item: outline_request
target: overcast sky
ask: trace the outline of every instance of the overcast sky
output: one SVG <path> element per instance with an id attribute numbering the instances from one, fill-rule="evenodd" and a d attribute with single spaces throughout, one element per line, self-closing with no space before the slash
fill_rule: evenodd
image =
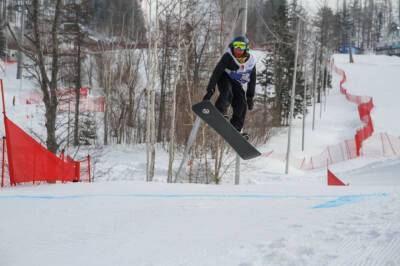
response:
<path id="1" fill-rule="evenodd" d="M 298 1 L 301 2 L 308 12 L 313 13 L 313 14 L 317 11 L 318 7 L 322 6 L 325 2 L 331 7 L 334 9 L 335 9 L 337 4 L 337 0 L 302 0 Z"/>

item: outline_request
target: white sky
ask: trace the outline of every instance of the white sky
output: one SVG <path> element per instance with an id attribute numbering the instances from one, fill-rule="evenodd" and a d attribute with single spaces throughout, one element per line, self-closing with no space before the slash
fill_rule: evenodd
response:
<path id="1" fill-rule="evenodd" d="M 338 0 L 302 0 L 298 2 L 301 2 L 306 9 L 308 11 L 311 13 L 315 13 L 319 6 L 322 6 L 325 2 L 331 7 L 335 9 Z"/>
<path id="2" fill-rule="evenodd" d="M 284 159 L 271 159 L 264 156 L 242 163 L 240 186 L 233 186 L 235 168 L 228 165 L 235 155 L 227 155 L 222 167 L 228 167 L 220 185 L 180 184 L 166 184 L 169 154 L 160 147 L 156 150 L 155 182 L 146 182 L 146 145 L 109 145 L 95 154 L 96 172 L 95 183 L 43 184 L 0 188 L 0 264 L 9 266 L 32 265 L 50 266 L 89 265 L 103 266 L 160 265 L 166 266 L 185 265 L 197 266 L 222 265 L 349 265 L 400 265 L 400 178 L 400 160 L 393 157 L 387 161 L 380 157 L 363 157 L 329 166 L 335 175 L 350 185 L 345 187 L 326 187 L 326 168 L 305 172 L 290 168 L 290 174 L 284 174 Z M 335 56 L 335 63 L 346 71 L 348 79 L 345 85 L 351 94 L 373 96 L 375 106 L 372 113 L 378 143 L 383 142 L 381 131 L 399 137 L 400 131 L 398 120 L 400 92 L 398 88 L 400 57 L 356 55 L 354 64 L 349 64 L 347 55 Z M 326 111 L 316 117 L 315 135 L 306 135 L 306 151 L 315 150 L 317 144 L 325 150 L 327 144 L 340 142 L 344 138 L 336 138 L 341 131 L 353 137 L 360 121 L 356 105 L 348 102 L 339 92 L 339 75 L 333 74 L 333 87 L 326 100 Z M 38 107 L 21 102 L 7 109 L 9 117 L 18 124 L 39 128 L 43 117 L 37 113 Z M 33 86 L 30 80 L 23 79 L 23 91 L 19 91 L 20 81 L 15 79 L 16 64 L 7 64 L 0 76 L 4 81 L 7 103 L 11 103 L 13 96 L 28 92 Z M 287 131 L 280 128 L 259 151 L 266 152 L 273 145 L 285 151 Z M 301 150 L 301 120 L 296 119 L 293 128 L 292 151 Z M 175 171 L 180 163 L 177 157 L 174 166 Z M 388 150 L 400 146 L 387 146 Z M 305 120 L 310 125 L 311 116 Z"/>

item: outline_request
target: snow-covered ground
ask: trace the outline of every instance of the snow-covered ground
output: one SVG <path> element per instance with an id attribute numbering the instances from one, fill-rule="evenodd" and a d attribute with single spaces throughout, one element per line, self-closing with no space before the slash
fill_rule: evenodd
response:
<path id="1" fill-rule="evenodd" d="M 263 157 L 241 163 L 241 186 L 233 186 L 234 172 L 229 170 L 220 185 L 166 184 L 167 154 L 158 149 L 155 182 L 145 184 L 145 146 L 114 146 L 106 149 L 98 158 L 97 171 L 105 172 L 97 182 L 33 186 L 29 185 L 0 189 L 0 265 L 10 266 L 31 265 L 237 265 L 245 266 L 268 265 L 400 265 L 400 160 L 396 158 L 360 158 L 331 166 L 332 171 L 350 185 L 343 187 L 326 187 L 326 169 L 305 172 L 291 168 L 289 176 L 284 174 L 284 163 Z M 355 56 L 356 64 L 348 65 L 344 56 L 335 56 L 336 64 L 347 72 L 348 81 L 345 86 L 351 94 L 373 96 L 375 105 L 372 114 L 376 132 L 386 132 L 396 136 L 400 136 L 400 125 L 395 118 L 400 110 L 395 100 L 398 93 L 400 59 L 381 56 Z M 326 107 L 319 118 L 319 105 L 315 131 L 308 130 L 305 153 L 301 153 L 301 121 L 296 121 L 292 149 L 297 155 L 319 153 L 327 146 L 353 137 L 356 129 L 361 126 L 355 104 L 348 103 L 338 91 L 338 77 L 334 75 L 333 88 L 329 93 Z M 285 152 L 287 138 L 284 129 L 259 150 L 265 151 L 276 149 Z M 24 123 L 24 108 L 13 114 L 18 123 Z"/>

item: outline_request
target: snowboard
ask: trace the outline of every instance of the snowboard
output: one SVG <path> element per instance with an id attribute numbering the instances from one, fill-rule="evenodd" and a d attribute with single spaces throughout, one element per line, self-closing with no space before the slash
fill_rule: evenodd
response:
<path id="1" fill-rule="evenodd" d="M 241 158 L 245 160 L 252 159 L 261 155 L 261 153 L 239 133 L 236 129 L 216 108 L 210 101 L 203 101 L 193 105 L 192 109 L 197 116 L 198 116 L 206 123 L 211 127 L 233 148 Z"/>

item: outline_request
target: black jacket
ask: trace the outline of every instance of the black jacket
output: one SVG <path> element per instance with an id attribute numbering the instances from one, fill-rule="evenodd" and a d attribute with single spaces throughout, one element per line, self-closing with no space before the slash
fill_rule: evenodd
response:
<path id="1" fill-rule="evenodd" d="M 211 92 L 214 93 L 215 89 L 215 87 L 217 84 L 222 75 L 226 74 L 225 69 L 234 70 L 234 71 L 239 69 L 239 67 L 232 57 L 232 55 L 228 52 L 226 52 L 222 57 L 216 66 L 213 72 L 211 77 L 207 88 L 207 92 Z M 256 67 L 254 66 L 250 75 L 250 80 L 247 85 L 246 97 L 249 98 L 253 98 L 255 93 L 256 77 Z M 242 86 L 242 84 L 236 80 L 229 78 L 232 83 L 236 83 L 237 85 Z"/>

